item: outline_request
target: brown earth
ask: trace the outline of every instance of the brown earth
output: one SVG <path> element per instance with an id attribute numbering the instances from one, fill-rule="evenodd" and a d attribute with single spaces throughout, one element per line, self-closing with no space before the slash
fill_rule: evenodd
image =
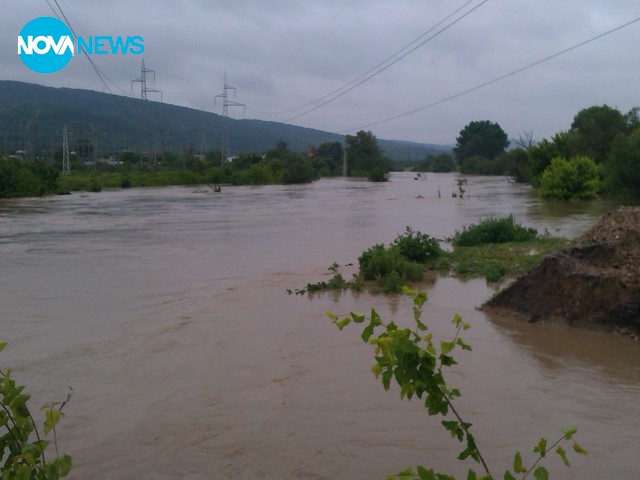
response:
<path id="1" fill-rule="evenodd" d="M 603 329 L 631 335 L 636 337 L 640 336 L 640 207 L 620 207 L 605 215 L 586 233 L 574 241 L 572 247 L 550 255 L 530 271 L 522 276 L 482 306 L 482 310 L 491 314 L 504 315 L 530 322 L 544 321 L 559 322 L 579 327 Z"/>

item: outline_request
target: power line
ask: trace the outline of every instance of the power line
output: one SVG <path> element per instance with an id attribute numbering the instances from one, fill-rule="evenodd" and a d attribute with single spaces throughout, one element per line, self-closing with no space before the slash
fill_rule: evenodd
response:
<path id="1" fill-rule="evenodd" d="M 424 40 L 425 37 L 476 0 L 468 0 L 463 4 L 419 36 L 365 72 L 349 82 L 317 99 L 295 108 L 277 112 L 256 112 L 266 114 L 280 114 L 289 113 L 323 102 L 309 110 L 284 121 L 291 121 L 307 114 L 337 99 L 386 70 L 398 62 L 454 25 L 488 1 L 484 0 L 433 35 Z M 326 102 L 322 101 L 329 98 Z"/>
<path id="2" fill-rule="evenodd" d="M 338 133 L 344 133 L 356 130 L 360 130 L 392 121 L 437 106 L 481 89 L 485 87 L 496 83 L 553 59 L 600 39 L 608 35 L 623 29 L 635 23 L 640 22 L 640 17 L 630 21 L 569 47 L 498 77 L 442 99 L 437 101 L 388 118 L 356 127 L 342 130 Z"/>
<path id="3" fill-rule="evenodd" d="M 483 0 L 483 1 L 430 36 L 408 51 L 379 70 L 376 71 L 370 75 L 366 76 L 350 87 L 338 94 L 327 100 L 308 110 L 286 120 L 284 121 L 287 122 L 297 119 L 310 113 L 326 105 L 343 96 L 372 78 L 386 70 L 413 52 L 420 47 L 432 40 L 445 31 L 460 21 L 490 0 Z M 429 33 L 454 15 L 470 2 L 467 2 L 465 5 L 439 23 L 423 35 L 423 36 Z"/>

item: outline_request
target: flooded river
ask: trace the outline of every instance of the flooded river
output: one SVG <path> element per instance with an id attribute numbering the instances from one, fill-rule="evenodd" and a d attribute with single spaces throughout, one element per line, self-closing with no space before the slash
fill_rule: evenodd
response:
<path id="1" fill-rule="evenodd" d="M 352 179 L 327 179 L 301 186 L 227 187 L 219 194 L 193 193 L 193 188 L 179 187 L 113 191 L 36 199 L 0 200 L 0 339 L 10 343 L 0 355 L 0 365 L 13 367 L 15 378 L 34 392 L 33 405 L 66 398 L 69 385 L 74 392 L 58 432 L 62 448 L 73 456 L 72 479 L 380 479 L 416 463 L 461 475 L 470 465 L 457 465 L 458 446 L 443 432 L 438 419 L 426 417 L 419 402 L 400 401 L 397 391 L 385 392 L 371 374 L 372 352 L 353 327 L 340 333 L 323 312 L 377 309 L 383 317 L 405 323 L 412 313 L 407 299 L 362 293 L 287 295 L 285 291 L 327 278 L 329 264 L 356 262 L 361 251 L 376 243 L 391 241 L 408 226 L 442 239 L 482 217 L 513 213 L 518 222 L 572 238 L 590 227 L 605 207 L 597 204 L 563 207 L 539 202 L 530 189 L 499 178 L 469 177 L 468 199 L 453 198 L 455 175 L 431 174 L 424 180 L 414 180 L 412 174 L 395 174 L 388 184 L 373 184 Z M 516 449 L 529 453 L 540 437 L 556 438 L 564 428 L 578 427 L 580 443 L 591 452 L 588 457 L 573 457 L 571 470 L 551 459 L 552 478 L 640 479 L 638 448 L 640 444 L 640 344 L 626 338 L 558 326 L 526 325 L 490 319 L 474 308 L 494 292 L 483 280 L 463 281 L 439 277 L 423 285 L 430 295 L 424 316 L 437 336 L 451 334 L 450 318 L 457 312 L 473 326 L 465 337 L 475 351 L 459 355 L 460 363 L 447 378 L 462 390 L 459 408 L 474 425 L 473 432 L 499 479 Z"/>

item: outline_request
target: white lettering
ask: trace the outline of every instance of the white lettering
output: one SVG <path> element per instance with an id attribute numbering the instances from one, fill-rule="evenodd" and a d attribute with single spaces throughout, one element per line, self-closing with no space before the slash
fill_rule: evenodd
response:
<path id="1" fill-rule="evenodd" d="M 52 49 L 58 55 L 64 55 L 69 48 L 71 50 L 71 54 L 74 55 L 74 46 L 70 36 L 61 36 L 56 43 L 52 36 L 38 36 L 34 38 L 33 36 L 28 36 L 26 44 L 23 37 L 19 36 L 18 39 L 18 54 L 22 54 L 22 53 L 30 55 L 34 53 L 41 55 L 47 54 Z"/>

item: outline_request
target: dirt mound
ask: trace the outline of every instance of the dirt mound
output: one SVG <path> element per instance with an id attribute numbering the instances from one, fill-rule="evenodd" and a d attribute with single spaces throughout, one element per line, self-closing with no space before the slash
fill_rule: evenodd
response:
<path id="1" fill-rule="evenodd" d="M 488 313 L 511 316 L 524 321 L 554 321 L 582 327 L 615 330 L 636 336 L 640 335 L 640 207 L 620 207 L 601 218 L 590 230 L 573 242 L 573 247 L 550 255 L 534 268 L 483 305 L 482 309 Z"/>

